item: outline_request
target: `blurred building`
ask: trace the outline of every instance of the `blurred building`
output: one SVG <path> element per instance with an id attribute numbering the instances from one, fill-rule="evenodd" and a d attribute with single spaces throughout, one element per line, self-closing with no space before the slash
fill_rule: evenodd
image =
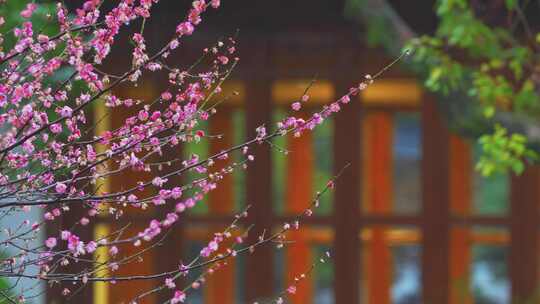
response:
<path id="1" fill-rule="evenodd" d="M 538 260 L 538 171 L 530 169 L 520 179 L 501 175 L 486 181 L 473 172 L 478 150 L 474 144 L 450 134 L 443 115 L 439 113 L 433 99 L 411 75 L 397 68 L 393 68 L 345 109 L 309 135 L 279 139 L 276 144 L 290 151 L 287 157 L 263 144 L 256 148 L 256 160 L 246 172 L 239 172 L 227 178 L 206 200 L 206 204 L 185 217 L 163 245 L 145 255 L 143 260 L 122 270 L 121 274 L 137 274 L 174 269 L 180 261 L 196 255 L 216 230 L 228 225 L 236 212 L 251 204 L 249 222 L 256 224 L 252 234 L 278 228 L 307 206 L 315 193 L 344 165 L 351 164 L 340 179 L 334 193 L 322 199 L 321 206 L 303 228 L 290 236 L 295 242 L 284 248 L 265 247 L 234 261 L 213 275 L 203 289 L 196 291 L 189 303 L 228 304 L 268 298 L 284 288 L 298 274 L 305 272 L 319 255 L 329 249 L 333 254 L 332 262 L 317 266 L 292 297 L 291 303 L 367 303 L 371 304 L 408 303 L 509 303 L 511 298 L 531 296 L 537 284 Z M 202 50 L 224 36 L 238 34 L 240 65 L 225 86 L 225 94 L 236 90 L 239 94 L 225 102 L 206 127 L 210 134 L 223 134 L 224 138 L 182 148 L 186 156 L 195 149 L 203 155 L 219 151 L 252 135 L 256 127 L 262 124 L 269 126 L 288 111 L 290 104 L 299 99 L 315 75 L 317 80 L 311 89 L 306 114 L 339 97 L 368 73 L 375 73 L 393 58 L 386 58 L 381 50 L 369 49 L 362 41 L 362 32 L 358 25 L 346 22 L 343 16 L 344 1 L 223 1 L 223 9 L 208 14 L 196 34 L 184 41 L 174 60 L 185 65 L 196 59 Z M 152 50 L 162 45 L 174 30 L 175 23 L 184 13 L 187 4 L 164 0 L 146 27 Z M 80 294 L 86 303 L 118 303 L 156 285 L 155 281 L 118 283 L 112 288 L 98 284 Z M 166 78 L 155 77 L 144 81 L 140 86 L 120 88 L 116 94 L 152 99 L 165 87 Z M 425 29 L 433 25 L 432 6 L 416 7 L 401 5 L 403 14 Z M 155 214 L 130 214 L 128 231 L 140 231 Z M 97 234 L 123 227 L 128 221 L 103 218 L 95 227 Z M 127 66 L 131 58 L 118 49 L 111 67 Z M 120 188 L 137 177 L 128 174 L 110 181 L 110 187 Z M 128 114 L 114 112 L 109 123 L 113 126 Z M 153 296 L 146 303 L 162 303 L 170 294 Z"/>

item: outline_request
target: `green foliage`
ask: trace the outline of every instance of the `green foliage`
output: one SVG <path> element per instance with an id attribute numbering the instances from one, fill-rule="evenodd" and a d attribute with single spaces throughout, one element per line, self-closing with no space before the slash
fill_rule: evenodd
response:
<path id="1" fill-rule="evenodd" d="M 533 81 L 527 80 L 523 84 L 520 90 L 515 94 L 514 99 L 514 107 L 517 111 L 522 112 L 526 112 L 536 116 L 540 115 L 540 98 L 538 94 L 535 89 Z"/>
<path id="2" fill-rule="evenodd" d="M 479 140 L 484 150 L 484 156 L 476 167 L 485 175 L 510 169 L 515 172 L 522 172 L 525 159 L 536 159 L 537 153 L 531 149 L 526 137 L 506 129 L 505 125 L 492 126 L 500 122 L 500 114 L 528 117 L 533 121 L 540 119 L 540 82 L 535 74 L 540 66 L 540 58 L 531 39 L 540 45 L 540 33 L 535 33 L 532 37 L 525 32 L 515 33 L 525 28 L 523 19 L 517 19 L 529 1 L 505 0 L 502 10 L 506 10 L 510 22 L 497 25 L 486 23 L 482 18 L 487 15 L 478 13 L 470 0 L 437 0 L 434 11 L 440 21 L 433 35 L 426 35 L 415 38 L 402 47 L 413 50 L 411 68 L 423 78 L 427 89 L 442 96 L 445 102 L 457 102 L 452 97 L 464 95 L 455 92 L 464 92 L 471 102 L 461 104 L 482 114 L 481 124 L 476 127 L 482 134 Z M 391 14 L 378 12 L 377 14 L 360 13 L 366 19 L 368 36 L 392 37 L 390 22 Z M 370 42 L 374 41 L 390 50 L 396 50 L 395 44 L 399 39 L 370 38 Z M 358 12 L 365 11 L 366 7 L 358 8 L 367 0 L 350 0 L 348 9 L 352 10 L 356 7 Z M 473 124 L 480 121 L 472 115 Z M 485 133 L 486 129 L 495 131 Z"/>
<path id="3" fill-rule="evenodd" d="M 494 114 L 497 103 L 508 103 L 513 96 L 514 95 L 513 88 L 504 77 L 497 75 L 492 75 L 480 71 L 473 73 L 473 86 L 469 91 L 469 95 L 477 97 L 485 106 L 485 110 L 489 109 L 490 112 L 484 112 L 487 118 L 491 118 Z"/>
<path id="4" fill-rule="evenodd" d="M 505 4 L 507 9 L 510 10 L 511 10 L 515 9 L 517 4 L 517 0 L 505 0 Z"/>
<path id="5" fill-rule="evenodd" d="M 0 289 L 3 293 L 4 294 L 0 294 L 0 304 L 7 303 L 8 303 L 6 298 L 5 300 L 5 297 L 9 297 L 11 299 L 15 298 L 16 295 L 14 294 L 12 289 L 9 288 L 13 286 L 13 283 L 8 281 L 8 280 L 9 279 L 0 277 Z M 0 261 L 5 260 L 6 258 L 5 252 L 0 252 Z"/>
<path id="6" fill-rule="evenodd" d="M 479 138 L 479 142 L 483 152 L 475 168 L 480 171 L 483 176 L 490 176 L 495 173 L 505 172 L 511 170 L 517 174 L 521 174 L 524 169 L 524 164 L 523 159 L 529 159 L 534 160 L 537 158 L 535 152 L 526 146 L 527 141 L 526 137 L 518 133 L 508 134 L 506 129 L 497 124 L 493 133 L 484 135 Z"/>
<path id="7" fill-rule="evenodd" d="M 439 9 L 440 24 L 437 31 L 436 36 L 445 40 L 447 45 L 453 47 L 457 47 L 463 49 L 467 49 L 470 55 L 474 57 L 479 57 L 498 58 L 501 52 L 501 46 L 496 32 L 476 19 L 472 11 L 467 7 L 450 10 L 446 10 L 441 14 Z"/>
<path id="8" fill-rule="evenodd" d="M 52 35 L 58 32 L 58 27 L 49 16 L 54 16 L 55 8 L 54 3 L 50 1 L 41 1 L 38 6 L 31 19 L 27 20 L 21 17 L 20 13 L 30 1 L 20 0 L 22 1 L 5 1 L 0 6 L 0 16 L 4 17 L 5 23 L 0 28 L 0 32 L 4 34 L 9 34 L 4 37 L 5 41 L 3 46 L 7 49 L 11 49 L 15 42 L 15 41 L 12 31 L 13 28 L 21 25 L 24 21 L 28 21 L 32 22 L 34 32 L 37 32 L 48 35 Z"/>
<path id="9" fill-rule="evenodd" d="M 0 279 L 0 290 L 5 291 L 3 290 L 8 290 L 8 289 L 10 286 L 11 285 L 7 282 L 8 281 L 4 279 Z M 9 292 L 7 296 L 13 296 Z M 0 296 L 0 300 L 2 296 L 3 297 L 1 294 Z M 1 301 L 0 303 L 2 303 Z"/>
<path id="10" fill-rule="evenodd" d="M 415 49 L 413 59 L 418 62 L 423 62 L 427 67 L 426 75 L 427 75 L 424 83 L 426 87 L 432 91 L 441 92 L 447 94 L 454 90 L 465 89 L 463 80 L 466 73 L 464 67 L 442 51 L 440 50 L 443 43 L 441 39 L 427 36 L 422 37 L 411 41 L 406 45 L 404 49 Z"/>
<path id="11" fill-rule="evenodd" d="M 481 105 L 482 113 L 486 119 L 494 119 L 498 112 L 512 112 L 534 117 L 540 115 L 540 100 L 531 75 L 526 68 L 537 65 L 534 52 L 526 42 L 514 41 L 512 30 L 507 28 L 490 27 L 477 18 L 466 0 L 439 0 L 436 11 L 440 22 L 434 37 L 426 36 L 411 42 L 417 51 L 414 56 L 414 62 L 421 63 L 429 62 L 430 72 L 425 82 L 427 88 L 435 92 L 446 94 L 455 90 L 463 90 L 468 86 L 467 93 Z M 519 174 L 524 170 L 524 159 L 537 159 L 537 153 L 527 147 L 527 137 L 516 133 L 510 134 L 502 125 L 496 125 L 493 134 L 485 134 L 478 139 L 484 152 L 477 165 L 477 169 L 485 176 L 509 170 Z M 517 9 L 518 1 L 506 1 L 506 9 L 511 10 Z"/>
<path id="12" fill-rule="evenodd" d="M 390 25 L 386 19 L 378 17 L 377 14 L 369 14 L 367 18 L 369 18 L 369 25 L 366 29 L 365 38 L 366 36 L 366 41 L 369 46 L 386 45 L 391 45 L 396 39 L 396 34 L 388 31 L 387 30 Z M 345 13 L 350 19 L 355 17 L 353 13 L 360 10 L 364 10 L 368 5 L 367 0 L 347 0 L 345 8 Z"/>

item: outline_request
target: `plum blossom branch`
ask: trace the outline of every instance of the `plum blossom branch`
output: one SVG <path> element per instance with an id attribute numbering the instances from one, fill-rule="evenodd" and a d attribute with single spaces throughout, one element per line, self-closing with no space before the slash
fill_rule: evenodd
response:
<path id="1" fill-rule="evenodd" d="M 241 211 L 226 229 L 215 234 L 190 263 L 164 272 L 126 276 L 114 274 L 118 269 L 142 260 L 144 254 L 164 243 L 171 230 L 188 210 L 201 203 L 206 195 L 217 188 L 225 176 L 248 167 L 257 157 L 250 152 L 253 146 L 266 144 L 281 151 L 273 142 L 276 137 L 290 135 L 299 136 L 310 131 L 347 105 L 353 96 L 365 89 L 406 54 L 402 55 L 372 76 L 367 75 L 345 94 L 304 119 L 294 115 L 309 99 L 309 85 L 298 102 L 292 103 L 290 115 L 277 123 L 274 131 L 268 134 L 265 126 L 256 127 L 256 135 L 207 157 L 178 155 L 178 146 L 209 140 L 218 140 L 221 136 L 206 133 L 201 123 L 213 118 L 225 97 L 217 101 L 223 85 L 238 63 L 235 38 L 220 39 L 215 45 L 203 50 L 201 56 L 185 69 L 169 65 L 167 57 L 180 46 L 180 40 L 192 35 L 209 7 L 218 9 L 220 0 L 196 0 L 176 28 L 175 34 L 154 54 L 147 53 L 144 24 L 152 14 L 152 7 L 158 0 L 121 0 L 109 12 L 101 13 L 102 0 L 88 0 L 72 16 L 61 3 L 56 6 L 56 21 L 60 32 L 50 37 L 36 31 L 28 20 L 13 29 L 15 47 L 0 55 L 0 129 L 4 135 L 0 140 L 0 219 L 10 216 L 25 220 L 2 231 L 1 246 L 10 249 L 8 256 L 0 258 L 0 276 L 14 278 L 13 289 L 24 278 L 64 287 L 62 294 L 68 297 L 80 292 L 90 282 L 109 282 L 162 279 L 162 284 L 137 296 L 134 301 L 167 289 L 174 290 L 169 303 L 183 303 L 190 291 L 203 285 L 210 274 L 219 270 L 238 255 L 252 252 L 263 246 L 275 245 L 278 249 L 288 244 L 287 231 L 300 228 L 301 222 L 319 206 L 319 197 L 333 188 L 343 169 L 317 194 L 309 207 L 277 230 L 263 232 L 249 245 L 244 240 L 256 223 L 240 225 L 249 210 Z M 131 63 L 124 71 L 105 73 L 101 68 L 123 26 L 133 21 L 142 19 L 141 29 L 130 37 L 133 44 Z M 84 232 L 100 221 L 100 214 L 118 220 L 132 210 L 159 210 L 157 218 L 148 216 L 147 225 L 134 233 L 127 233 L 127 225 L 102 237 L 86 237 Z M 113 91 L 120 85 L 136 84 L 148 74 L 164 72 L 168 75 L 167 87 L 147 101 L 116 96 Z M 107 108 L 133 113 L 119 121 L 119 126 L 92 135 L 100 121 L 89 125 L 87 112 L 90 105 L 99 103 Z M 101 182 L 129 171 L 136 172 L 136 181 L 125 181 L 118 190 L 103 186 Z M 202 271 L 192 283 L 178 289 L 179 279 L 191 271 Z M 56 223 L 62 228 L 47 233 L 44 241 L 38 241 L 41 230 Z M 26 218 L 31 209 L 43 212 L 43 218 L 34 222 Z M 27 20 L 37 8 L 33 3 L 20 14 Z M 61 219 L 69 219 L 69 226 L 61 226 Z M 237 153 L 240 159 L 231 163 L 229 159 Z M 179 183 L 177 177 L 186 177 L 187 181 Z M 133 246 L 135 253 L 123 254 Z M 109 252 L 105 258 L 100 256 L 102 251 Z"/>

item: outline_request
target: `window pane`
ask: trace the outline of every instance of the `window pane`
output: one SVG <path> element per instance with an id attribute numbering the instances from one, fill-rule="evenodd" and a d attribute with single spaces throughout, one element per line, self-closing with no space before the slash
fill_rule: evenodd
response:
<path id="1" fill-rule="evenodd" d="M 235 287 L 235 303 L 246 303 L 245 297 L 246 291 L 245 292 L 246 276 L 246 255 L 240 255 L 235 258 L 235 278 L 236 282 Z"/>
<path id="2" fill-rule="evenodd" d="M 239 211 L 246 206 L 245 197 L 245 171 L 241 168 L 236 168 L 233 173 L 234 201 L 234 207 L 235 211 Z M 245 141 L 245 110 L 239 109 L 233 112 L 232 120 L 233 118 L 234 137 L 233 144 L 236 145 L 241 143 Z M 233 161 L 238 163 L 244 159 L 240 157 L 241 153 L 237 151 L 236 153 L 233 153 Z"/>
<path id="3" fill-rule="evenodd" d="M 380 110 L 373 110 L 363 115 L 362 164 L 363 175 L 362 184 L 362 209 L 365 213 L 386 214 L 418 214 L 421 208 L 421 185 L 420 181 L 421 153 L 421 135 L 420 118 L 418 113 L 384 111 Z"/>
<path id="4" fill-rule="evenodd" d="M 392 292 L 392 303 L 398 304 L 421 303 L 421 260 L 420 253 L 422 248 L 418 245 L 400 245 L 392 247 L 392 254 L 394 271 L 393 276 L 391 294 Z"/>
<path id="5" fill-rule="evenodd" d="M 510 302 L 510 285 L 507 264 L 508 246 L 503 246 L 478 244 L 473 246 L 472 251 L 473 258 L 472 269 L 471 288 L 473 292 L 475 303 L 480 303 L 501 304 Z"/>
<path id="6" fill-rule="evenodd" d="M 184 259 L 186 264 L 193 259 L 199 255 L 201 249 L 205 246 L 205 242 L 197 240 L 191 240 L 184 242 Z M 187 293 L 190 303 L 199 304 L 204 303 L 204 294 L 203 290 L 204 288 L 204 284 L 203 287 L 198 289 L 190 289 Z M 182 289 L 186 286 L 190 285 L 194 281 L 201 275 L 203 268 L 201 268 L 189 272 L 187 276 L 183 282 L 184 283 L 178 286 Z"/>
<path id="7" fill-rule="evenodd" d="M 0 214 L 2 229 L 0 236 L 0 244 L 4 244 L 0 250 L 0 261 L 4 262 L 11 258 L 20 254 L 19 248 L 25 248 L 29 249 L 26 258 L 29 260 L 34 260 L 38 258 L 37 254 L 32 253 L 32 248 L 38 248 L 43 245 L 44 239 L 49 236 L 45 229 L 35 233 L 28 234 L 29 238 L 18 238 L 18 240 L 12 240 L 15 246 L 9 245 L 5 242 L 11 238 L 10 235 L 15 235 L 25 230 L 23 221 L 28 220 L 32 223 L 39 222 L 43 219 L 43 209 L 34 207 L 28 212 L 24 213 L 24 216 L 18 212 L 7 213 L 1 212 Z M 22 295 L 28 299 L 32 299 L 31 303 L 44 303 L 45 297 L 44 293 L 47 287 L 44 282 L 38 281 L 28 278 L 9 278 L 0 276 L 0 289 L 10 295 Z M 24 274 L 34 275 L 38 274 L 40 270 L 38 266 L 34 265 L 30 265 L 25 268 Z M 8 269 L 3 265 L 0 269 L 3 271 Z M 6 233 L 9 227 L 11 231 L 11 234 Z M 18 227 L 23 229 L 23 230 L 13 229 Z M 98 284 L 102 286 L 105 284 Z"/>
<path id="8" fill-rule="evenodd" d="M 334 261 L 326 259 L 327 261 L 324 263 L 318 263 L 312 274 L 313 278 L 314 292 L 314 304 L 331 304 L 335 303 L 334 296 Z M 315 245 L 312 250 L 314 258 L 325 257 L 326 252 L 330 251 L 330 246 L 326 245 Z"/>
<path id="9" fill-rule="evenodd" d="M 274 250 L 273 256 L 274 258 L 274 286 L 275 294 L 277 294 L 284 290 L 286 287 L 285 279 L 287 274 L 285 262 L 286 258 L 285 252 L 286 248 L 283 248 L 279 250 Z"/>
<path id="10" fill-rule="evenodd" d="M 199 159 L 207 159 L 209 152 L 209 144 L 207 138 L 203 138 L 198 142 L 192 141 L 184 144 L 184 159 L 190 159 L 194 154 L 198 155 Z M 191 214 L 195 214 L 199 215 L 208 213 L 208 206 L 206 197 L 201 201 L 197 202 L 197 204 L 190 210 Z M 204 176 L 194 171 L 189 171 L 184 175 L 183 184 L 187 185 L 191 182 Z M 201 122 L 199 122 L 199 127 L 195 130 L 203 130 L 208 135 L 208 124 L 205 120 Z M 183 197 L 193 197 L 194 189 L 187 189 Z"/>
<path id="11" fill-rule="evenodd" d="M 409 303 L 421 303 L 421 257 L 420 232 L 417 228 L 402 227 L 374 226 L 362 230 L 361 236 L 362 242 L 362 252 L 361 299 L 363 303 L 373 304 L 386 303 L 404 304 Z"/>
<path id="12" fill-rule="evenodd" d="M 507 257 L 509 236 L 507 230 L 495 227 L 477 226 L 472 228 L 461 226 L 457 226 L 452 229 L 450 270 L 451 274 L 451 289 L 453 302 L 462 303 L 509 303 L 510 292 L 509 289 L 509 278 L 507 264 Z"/>
<path id="13" fill-rule="evenodd" d="M 413 113 L 397 112 L 394 117 L 394 123 L 393 162 L 394 160 L 393 172 L 394 208 L 396 213 L 404 214 L 419 213 L 421 206 L 421 191 L 420 176 L 422 152 L 421 143 L 421 133 L 420 118 L 418 113 Z"/>
<path id="14" fill-rule="evenodd" d="M 333 161 L 333 142 L 332 138 L 334 129 L 333 119 L 328 117 L 323 124 L 314 129 L 313 134 L 313 148 L 314 158 L 313 195 L 324 188 L 333 175 L 332 169 Z M 330 191 L 321 197 L 320 202 L 320 206 L 316 211 L 317 214 L 324 215 L 329 215 L 332 211 L 333 191 Z"/>
<path id="15" fill-rule="evenodd" d="M 272 149 L 271 156 L 272 154 L 272 161 L 273 203 L 273 210 L 278 214 L 283 214 L 285 203 L 285 183 L 286 177 L 287 157 L 288 156 L 276 149 Z M 273 144 L 282 149 L 287 149 L 287 141 L 285 137 L 279 136 L 273 139 Z M 286 117 L 286 112 L 281 108 L 275 110 L 272 117 L 272 121 L 275 122 L 279 121 Z M 271 125 L 274 129 L 275 124 Z"/>
<path id="16" fill-rule="evenodd" d="M 188 276 L 177 282 L 177 286 L 183 288 L 192 284 L 196 280 L 201 279 L 201 274 L 203 281 L 198 289 L 190 288 L 188 292 L 189 303 L 234 303 L 239 302 L 244 295 L 245 269 L 244 258 L 242 254 L 234 258 L 228 258 L 226 264 L 222 264 L 211 273 L 208 272 L 209 267 L 201 267 L 189 271 Z M 223 226 L 192 224 L 185 231 L 185 236 L 187 240 L 182 242 L 183 250 L 182 262 L 186 265 L 192 262 L 194 258 L 198 257 L 201 251 L 213 237 L 214 233 L 223 229 Z M 226 240 L 219 245 L 220 248 L 217 253 L 224 253 L 226 249 L 231 247 L 231 240 Z M 202 263 L 209 259 L 201 258 L 194 265 Z"/>
<path id="17" fill-rule="evenodd" d="M 507 174 L 498 174 L 488 177 L 483 177 L 480 173 L 476 172 L 473 182 L 474 186 L 473 214 L 490 215 L 503 215 L 508 213 L 509 199 L 509 178 Z M 477 162 L 481 152 L 480 146 L 477 143 L 474 148 L 474 161 Z"/>
<path id="18" fill-rule="evenodd" d="M 276 295 L 281 293 L 294 282 L 294 278 L 305 274 L 305 278 L 301 279 L 296 285 L 296 293 L 292 295 L 285 294 L 284 299 L 286 303 L 306 303 L 329 304 L 334 303 L 334 293 L 333 289 L 334 279 L 334 261 L 326 256 L 326 252 L 330 252 L 331 247 L 332 233 L 331 229 L 320 227 L 307 226 L 298 231 L 291 231 L 288 235 L 288 240 L 292 242 L 283 248 L 274 252 L 275 277 Z M 319 260 L 324 257 L 324 263 Z M 308 273 L 312 266 L 315 265 L 313 269 Z"/>

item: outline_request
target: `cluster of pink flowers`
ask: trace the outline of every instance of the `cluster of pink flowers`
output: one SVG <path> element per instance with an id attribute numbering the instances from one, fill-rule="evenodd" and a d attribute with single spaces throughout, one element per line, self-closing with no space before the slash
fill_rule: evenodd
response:
<path id="1" fill-rule="evenodd" d="M 201 255 L 204 257 L 208 257 L 213 253 L 217 251 L 219 247 L 219 243 L 223 241 L 223 236 L 219 235 L 216 235 L 213 240 L 210 241 L 207 246 L 202 249 L 201 251 Z"/>
<path id="2" fill-rule="evenodd" d="M 308 92 L 290 106 L 293 113 L 277 123 L 277 131 L 269 132 L 265 126 L 256 127 L 256 137 L 204 159 L 195 153 L 186 159 L 165 156 L 164 149 L 177 149 L 181 144 L 202 142 L 210 136 L 201 128 L 201 123 L 211 118 L 217 110 L 209 104 L 210 97 L 221 92 L 221 85 L 237 62 L 235 41 L 231 38 L 201 52 L 211 62 L 198 73 L 169 66 L 166 62 L 168 56 L 178 48 L 183 38 L 193 34 L 207 9 L 220 7 L 220 0 L 195 0 L 184 19 L 179 21 L 175 32 L 165 46 L 155 53 L 148 52 L 142 30 L 131 35 L 134 46 L 130 65 L 125 72 L 115 76 L 102 72 L 100 67 L 109 54 L 118 34 L 123 27 L 138 19 L 150 18 L 152 8 L 159 0 L 122 0 L 107 13 L 102 13 L 101 0 L 89 0 L 71 14 L 62 3 L 56 4 L 54 18 L 59 28 L 58 35 L 48 36 L 37 32 L 28 19 L 36 14 L 40 4 L 29 3 L 20 14 L 24 21 L 13 29 L 14 47 L 4 51 L 1 45 L 4 37 L 0 36 L 0 115 L 0 210 L 28 212 L 32 207 L 43 211 L 43 221 L 35 224 L 25 220 L 21 226 L 9 231 L 7 241 L 2 241 L 1 246 L 19 246 L 13 239 L 37 238 L 42 223 L 52 224 L 60 219 L 76 216 L 71 211 L 84 209 L 85 213 L 77 213 L 73 226 L 47 236 L 34 261 L 28 261 L 29 248 L 0 263 L 0 269 L 57 283 L 59 273 L 66 282 L 85 284 L 90 281 L 130 279 L 119 277 L 100 278 L 93 254 L 101 247 L 108 251 L 108 260 L 102 264 L 114 272 L 132 259 L 122 259 L 123 246 L 155 246 L 166 232 L 181 219 L 181 214 L 201 203 L 207 194 L 215 189 L 223 178 L 238 169 L 245 169 L 256 157 L 250 153 L 250 146 L 264 143 L 289 133 L 299 136 L 313 129 L 350 102 L 351 98 L 374 81 L 369 77 L 340 98 L 305 119 L 294 116 L 309 100 Z M 241 213 L 227 230 L 215 234 L 193 261 L 206 260 L 205 274 L 212 274 L 241 252 L 252 252 L 259 246 L 275 241 L 280 248 L 285 242 L 285 233 L 292 228 L 299 229 L 299 220 L 284 224 L 282 231 L 272 236 L 261 236 L 256 244 L 247 244 L 236 222 L 247 217 L 247 211 Z M 130 235 L 120 230 L 100 239 L 88 238 L 83 231 L 103 213 L 120 219 L 129 209 L 149 209 L 162 211 L 160 217 L 151 219 L 143 230 Z M 154 102 L 119 97 L 112 92 L 115 87 L 138 82 L 149 73 L 167 73 L 168 87 L 157 95 Z M 119 126 L 91 136 L 94 127 L 87 121 L 89 108 L 92 104 L 119 109 L 133 114 L 121 121 Z M 177 289 L 176 278 L 198 265 L 190 264 L 163 276 L 164 286 L 174 291 L 170 303 L 184 303 L 187 297 L 186 290 Z M 121 174 L 126 171 L 138 171 L 136 184 L 123 184 L 121 190 L 114 189 L 100 190 L 102 179 Z M 64 276 L 72 263 L 82 263 L 89 273 Z M 186 173 L 192 173 L 193 179 L 180 185 L 174 183 Z M 189 286 L 195 290 L 206 281 L 204 274 Z M 236 151 L 242 160 L 231 164 L 226 162 Z M 29 273 L 28 264 L 39 265 L 39 273 Z M 308 209 L 301 215 L 312 216 L 312 210 Z M 62 291 L 66 295 L 71 293 L 69 285 Z M 292 294 L 297 288 L 291 285 L 287 291 Z M 4 18 L 0 16 L 0 26 L 4 25 Z"/>
<path id="3" fill-rule="evenodd" d="M 361 91 L 367 88 L 373 81 L 370 75 L 367 75 L 365 80 L 361 82 L 355 87 L 351 87 L 348 94 L 344 95 L 337 100 L 327 105 L 325 105 L 321 111 L 313 113 L 307 120 L 299 117 L 289 116 L 283 119 L 277 123 L 277 129 L 280 134 L 285 134 L 292 131 L 295 137 L 299 137 L 303 132 L 312 130 L 317 126 L 322 124 L 325 120 L 333 114 L 339 112 L 342 108 L 342 106 L 347 104 L 351 101 L 351 96 L 356 96 Z M 302 96 L 301 101 L 299 101 L 292 103 L 291 107 L 293 111 L 299 111 L 302 107 L 302 103 L 309 101 L 309 95 L 306 94 Z"/>
<path id="4" fill-rule="evenodd" d="M 133 67 L 119 79 L 111 82 L 108 75 L 98 72 L 96 68 L 109 54 L 116 37 L 122 27 L 139 18 L 149 18 L 151 9 L 157 0 L 123 0 L 105 15 L 100 10 L 102 1 L 88 0 L 72 16 L 61 3 L 57 3 L 55 17 L 61 31 L 53 37 L 36 32 L 31 21 L 25 21 L 11 32 L 16 40 L 13 48 L 0 52 L 1 75 L 0 92 L 0 127 L 2 134 L 0 141 L 0 194 L 3 198 L 1 208 L 19 207 L 27 211 L 32 205 L 44 209 L 44 220 L 51 222 L 71 212 L 67 202 L 86 203 L 90 208 L 87 217 L 80 217 L 78 230 L 87 225 L 98 213 L 107 211 L 119 216 L 124 212 L 114 203 L 129 203 L 129 207 L 143 208 L 150 200 L 156 205 L 181 198 L 184 187 L 164 188 L 168 181 L 168 177 L 157 177 L 150 181 L 142 181 L 128 193 L 94 194 L 79 185 L 94 182 L 111 170 L 104 166 L 108 160 L 120 161 L 119 173 L 125 169 L 145 172 L 148 168 L 146 162 L 151 154 L 160 154 L 163 146 L 176 146 L 180 143 L 203 137 L 204 133 L 196 129 L 198 119 L 208 119 L 209 115 L 200 105 L 210 91 L 215 90 L 223 71 L 229 69 L 230 57 L 234 52 L 234 41 L 230 39 L 228 45 L 221 43 L 208 53 L 216 58 L 216 63 L 198 77 L 186 78 L 186 74 L 176 69 L 169 71 L 169 81 L 176 89 L 163 92 L 160 99 L 170 104 L 165 111 L 153 109 L 146 105 L 135 116 L 128 118 L 120 128 L 99 134 L 86 144 L 82 144 L 82 128 L 86 128 L 86 107 L 104 97 L 106 107 L 132 107 L 142 103 L 138 100 L 122 99 L 110 93 L 111 89 L 125 80 L 137 81 L 144 71 L 156 72 L 162 68 L 160 62 L 177 47 L 182 36 L 192 34 L 208 7 L 219 8 L 220 1 L 195 1 L 185 19 L 179 23 L 177 34 L 162 51 L 152 55 L 147 53 L 144 36 L 138 33 L 134 34 Z M 83 239 L 72 231 L 62 231 L 60 238 L 49 236 L 44 243 L 44 259 L 40 260 L 41 276 L 45 277 L 52 268 L 48 265 L 61 257 L 53 252 L 61 247 L 58 240 L 62 240 L 72 258 L 91 254 L 100 246 L 110 246 L 109 252 L 113 256 L 118 254 L 119 248 L 109 243 Z M 178 220 L 178 214 L 202 200 L 204 194 L 216 187 L 215 183 L 225 172 L 216 172 L 212 180 L 202 179 L 190 186 L 200 190 L 190 197 L 176 203 L 176 207 L 162 220 L 152 220 L 147 228 L 133 239 L 135 245 L 142 240 L 150 241 Z M 132 192 L 146 188 L 158 188 L 158 196 L 139 198 Z M 195 156 L 186 165 L 185 170 L 195 170 L 200 173 L 207 172 L 207 164 L 202 163 L 190 168 L 199 159 Z M 32 17 L 40 5 L 31 2 L 20 14 L 25 19 Z M 69 78 L 50 82 L 66 67 L 74 72 Z M 106 145 L 106 151 L 97 154 L 95 144 Z M 36 238 L 39 223 L 25 225 L 30 227 Z M 74 84 L 83 84 L 86 89 L 74 91 Z M 69 258 L 63 258 L 62 265 L 69 265 Z M 0 27 L 6 21 L 1 16 Z M 20 263 L 27 263 L 22 255 Z M 51 57 L 44 54 L 60 54 Z"/>
<path id="5" fill-rule="evenodd" d="M 184 303 L 186 299 L 186 294 L 182 291 L 179 290 L 175 291 L 173 298 L 172 297 L 170 301 L 171 303 L 172 304 Z"/>

